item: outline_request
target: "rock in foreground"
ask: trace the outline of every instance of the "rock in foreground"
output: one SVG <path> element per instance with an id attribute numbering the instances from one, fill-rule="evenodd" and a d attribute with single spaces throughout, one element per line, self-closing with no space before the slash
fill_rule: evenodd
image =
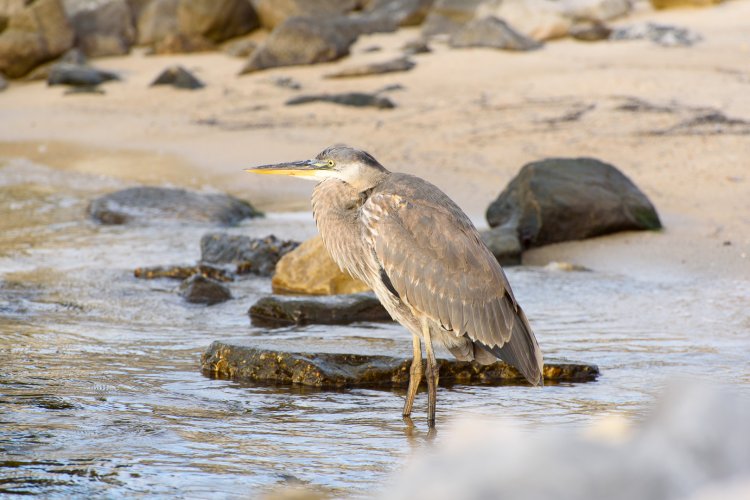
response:
<path id="1" fill-rule="evenodd" d="M 526 164 L 488 209 L 486 215 L 490 227 L 503 226 L 516 232 L 524 249 L 558 242 L 582 239 L 627 230 L 651 230 L 661 228 L 660 220 L 651 202 L 629 179 L 613 166 L 591 158 L 554 158 Z"/>
<path id="2" fill-rule="evenodd" d="M 347 324 L 363 321 L 377 322 L 382 321 L 392 321 L 390 316 L 372 292 L 364 293 L 317 297 L 279 296 L 269 296 L 261 298 L 248 310 L 253 326 L 276 327 L 295 325 L 316 324 Z"/>
<path id="3" fill-rule="evenodd" d="M 176 220 L 218 223 L 228 225 L 235 224 L 246 218 L 261 216 L 262 214 L 253 208 L 249 203 L 225 194 L 204 194 L 178 189 L 154 187 L 134 187 L 108 194 L 93 200 L 88 208 L 89 215 L 97 221 L 106 224 L 145 223 L 155 221 Z"/>
<path id="4" fill-rule="evenodd" d="M 298 384 L 321 388 L 366 387 L 407 387 L 411 360 L 388 356 L 326 353 L 299 353 L 265 350 L 243 345 L 228 344 L 215 341 L 201 357 L 202 370 L 204 374 L 216 378 L 273 384 Z M 502 362 L 486 365 L 450 360 L 438 359 L 440 385 L 469 384 L 496 385 L 514 384 L 525 385 L 525 380 L 517 370 Z M 553 383 L 562 382 L 585 382 L 595 380 L 599 374 L 598 366 L 572 363 L 546 363 L 543 370 L 545 381 Z"/>
<path id="5" fill-rule="evenodd" d="M 320 236 L 316 236 L 304 242 L 297 248 L 280 259 L 276 266 L 276 271 L 272 280 L 273 293 L 290 294 L 321 295 L 344 294 L 361 292 L 369 290 L 366 285 L 345 273 L 333 262 L 324 246 Z"/>

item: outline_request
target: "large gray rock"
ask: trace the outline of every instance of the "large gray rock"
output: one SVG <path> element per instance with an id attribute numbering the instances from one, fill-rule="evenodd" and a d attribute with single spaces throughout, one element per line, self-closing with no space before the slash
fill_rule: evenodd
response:
<path id="1" fill-rule="evenodd" d="M 211 377 L 241 381 L 280 384 L 298 384 L 322 388 L 363 387 L 407 387 L 411 360 L 389 356 L 331 353 L 302 353 L 261 349 L 247 345 L 231 344 L 215 341 L 201 357 L 202 372 Z M 439 359 L 439 384 L 444 385 L 464 384 L 505 385 L 509 384 L 526 385 L 525 379 L 517 370 L 501 361 L 488 365 L 452 360 Z M 598 366 L 594 365 L 546 362 L 543 369 L 545 382 L 585 382 L 595 380 L 599 374 Z"/>
<path id="2" fill-rule="evenodd" d="M 191 303 L 210 305 L 223 302 L 231 299 L 232 297 L 228 288 L 219 282 L 207 277 L 202 274 L 194 274 L 183 282 L 180 286 L 180 295 L 187 301 Z"/>
<path id="3" fill-rule="evenodd" d="M 202 37 L 212 42 L 218 43 L 233 37 L 245 34 L 259 26 L 259 21 L 255 10 L 248 0 L 181 0 L 178 6 L 177 13 L 178 30 L 182 34 L 189 36 Z"/>
<path id="4" fill-rule="evenodd" d="M 371 0 L 367 7 L 366 13 L 373 16 L 389 18 L 395 24 L 399 26 L 413 26 L 421 24 L 425 19 L 435 0 Z"/>
<path id="5" fill-rule="evenodd" d="M 520 51 L 533 50 L 541 47 L 540 43 L 517 32 L 503 20 L 491 16 L 470 22 L 455 31 L 451 36 L 449 42 L 450 46 L 454 48 L 462 48 L 481 47 Z"/>
<path id="6" fill-rule="evenodd" d="M 391 317 L 372 292 L 364 293 L 314 297 L 282 296 L 278 295 L 263 297 L 250 307 L 248 312 L 253 325 L 257 326 L 272 327 L 312 324 L 346 324 L 365 321 L 391 321 Z"/>
<path id="7" fill-rule="evenodd" d="M 35 2 L 7 8 L 8 15 L 0 23 L 0 72 L 11 78 L 22 77 L 38 65 L 60 55 L 72 47 L 74 39 L 74 33 L 69 23 L 60 0 L 36 0 Z"/>
<path id="8" fill-rule="evenodd" d="M 286 254 L 298 247 L 299 243 L 295 241 L 282 241 L 272 235 L 262 238 L 251 238 L 246 236 L 223 233 L 210 233 L 203 236 L 200 241 L 201 253 L 201 261 L 213 264 L 236 264 L 238 273 L 250 273 L 265 276 L 271 276 L 274 272 L 278 261 Z"/>
<path id="9" fill-rule="evenodd" d="M 258 13 L 261 24 L 268 29 L 273 29 L 282 24 L 287 20 L 293 17 L 316 17 L 329 19 L 343 15 L 356 9 L 360 2 L 356 0 L 250 0 Z"/>
<path id="10" fill-rule="evenodd" d="M 257 49 L 253 53 L 240 74 L 244 74 L 274 67 L 313 64 L 336 60 L 348 54 L 350 47 L 356 39 L 356 35 L 341 29 L 337 22 L 316 18 L 306 18 L 299 17 L 289 19 L 274 29 L 266 41 Z"/>
<path id="11" fill-rule="evenodd" d="M 235 224 L 244 219 L 262 215 L 247 202 L 225 194 L 204 194 L 178 189 L 154 187 L 134 187 L 108 194 L 93 200 L 88 207 L 89 215 L 99 222 L 106 224 L 145 223 L 156 221 L 181 220 L 218 223 L 228 225 Z"/>
<path id="12" fill-rule="evenodd" d="M 553 158 L 527 164 L 489 207 L 486 214 L 489 226 L 504 226 L 517 233 L 523 249 L 563 241 L 581 239 L 626 230 L 659 229 L 661 225 L 659 218 L 651 202 L 629 179 L 613 166 L 591 158 Z"/>
<path id="13" fill-rule="evenodd" d="M 129 3 L 125 0 L 63 0 L 69 18 L 75 32 L 75 44 L 89 57 L 111 56 L 127 54 L 137 38 Z"/>

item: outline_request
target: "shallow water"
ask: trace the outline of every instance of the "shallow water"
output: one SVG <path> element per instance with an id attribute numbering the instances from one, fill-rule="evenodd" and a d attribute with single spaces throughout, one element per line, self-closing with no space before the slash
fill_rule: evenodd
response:
<path id="1" fill-rule="evenodd" d="M 88 199 L 125 186 L 121 181 L 54 170 L 18 159 L 0 162 L 0 493 L 28 493 L 52 498 L 80 496 L 248 497 L 280 484 L 306 484 L 337 496 L 364 495 L 381 487 L 414 450 L 426 446 L 425 395 L 418 395 L 413 428 L 400 419 L 403 392 L 376 390 L 317 391 L 303 388 L 255 386 L 205 378 L 199 371 L 199 356 L 213 340 L 259 340 L 270 345 L 296 343 L 302 351 L 333 345 L 356 330 L 362 338 L 350 346 L 367 352 L 369 336 L 408 356 L 410 337 L 396 325 L 363 325 L 267 331 L 251 327 L 246 312 L 253 300 L 270 291 L 270 280 L 252 277 L 230 284 L 235 299 L 209 308 L 184 303 L 175 292 L 178 281 L 134 279 L 131 272 L 138 266 L 193 263 L 199 256 L 199 237 L 218 228 L 202 225 L 166 224 L 155 227 L 101 227 L 87 220 L 84 213 Z M 541 268 L 512 268 L 507 270 L 518 299 L 525 307 L 546 357 L 599 364 L 602 374 L 596 383 L 535 388 L 459 386 L 439 391 L 438 428 L 462 414 L 501 415 L 532 428 L 549 425 L 578 426 L 604 414 L 615 413 L 638 417 L 648 409 L 656 390 L 668 380 L 683 374 L 733 383 L 747 393 L 750 386 L 750 287 L 746 279 L 731 281 L 641 279 L 590 272 L 564 272 Z M 230 230 L 235 233 L 301 239 L 315 233 L 308 214 L 274 214 Z"/>

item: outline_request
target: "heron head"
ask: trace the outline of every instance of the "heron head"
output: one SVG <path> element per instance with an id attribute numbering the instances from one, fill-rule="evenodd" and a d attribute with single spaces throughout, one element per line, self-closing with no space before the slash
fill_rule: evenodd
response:
<path id="1" fill-rule="evenodd" d="M 360 188 L 366 189 L 375 185 L 388 171 L 373 157 L 367 152 L 343 145 L 338 145 L 327 148 L 313 159 L 254 167 L 245 171 L 254 173 L 296 176 L 318 181 L 334 178 Z"/>

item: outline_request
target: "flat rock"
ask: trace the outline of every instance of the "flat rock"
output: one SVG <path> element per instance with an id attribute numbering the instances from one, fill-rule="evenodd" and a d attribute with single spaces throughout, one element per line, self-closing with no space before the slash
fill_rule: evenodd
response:
<path id="1" fill-rule="evenodd" d="M 270 276 L 274 273 L 278 261 L 285 255 L 299 246 L 298 242 L 280 240 L 272 235 L 262 238 L 251 238 L 246 236 L 223 233 L 210 233 L 203 236 L 200 243 L 201 251 L 201 261 L 214 264 L 236 264 L 238 274 L 250 273 L 265 276 Z"/>
<path id="2" fill-rule="evenodd" d="M 345 93 L 333 94 L 300 95 L 285 102 L 286 105 L 298 105 L 316 102 L 326 102 L 354 107 L 372 107 L 380 109 L 391 109 L 396 107 L 394 103 L 387 97 L 381 96 L 376 93 L 350 92 Z"/>
<path id="3" fill-rule="evenodd" d="M 159 76 L 151 83 L 151 86 L 164 85 L 171 85 L 177 88 L 193 90 L 202 88 L 205 86 L 202 82 L 186 69 L 182 66 L 176 65 L 167 68 L 161 72 Z"/>
<path id="4" fill-rule="evenodd" d="M 278 262 L 272 280 L 272 288 L 274 293 L 287 294 L 324 295 L 357 293 L 369 290 L 368 286 L 344 272 L 333 262 L 324 246 L 320 236 L 316 236 L 300 244 L 296 249 L 283 256 Z"/>
<path id="5" fill-rule="evenodd" d="M 80 64 L 62 62 L 51 65 L 47 78 L 47 84 L 51 86 L 58 85 L 66 85 L 76 87 L 94 87 L 105 82 L 115 80 L 119 80 L 119 76 L 115 73 Z"/>
<path id="6" fill-rule="evenodd" d="M 228 379 L 247 382 L 286 385 L 297 384 L 320 388 L 375 387 L 391 388 L 407 386 L 411 359 L 390 356 L 334 353 L 305 353 L 263 349 L 251 346 L 214 341 L 200 359 L 203 373 L 213 378 Z M 526 385 L 524 378 L 518 371 L 501 361 L 488 365 L 482 365 L 454 360 L 438 359 L 440 385 L 447 386 L 458 384 L 505 385 L 511 384 Z M 600 373 L 596 365 L 564 362 L 560 363 L 546 362 L 543 370 L 545 381 L 549 383 L 594 381 Z"/>
<path id="7" fill-rule="evenodd" d="M 582 239 L 627 230 L 660 229 L 662 224 L 651 202 L 629 179 L 613 166 L 592 158 L 553 158 L 527 164 L 489 207 L 486 214 L 490 227 L 505 226 L 515 231 L 524 249 L 562 241 Z"/>
<path id="8" fill-rule="evenodd" d="M 387 61 L 346 68 L 337 72 L 326 75 L 325 78 L 340 78 L 357 77 L 397 72 L 401 72 L 410 70 L 417 64 L 406 57 L 401 57 Z"/>
<path id="9" fill-rule="evenodd" d="M 225 194 L 208 194 L 192 192 L 180 189 L 153 187 L 135 187 L 122 190 L 99 197 L 91 202 L 87 210 L 89 215 L 95 220 L 104 224 L 147 223 L 157 221 L 177 220 L 199 222 L 208 222 L 229 225 L 235 224 L 244 219 L 263 215 L 247 202 Z"/>
<path id="10" fill-rule="evenodd" d="M 137 38 L 129 3 L 125 0 L 99 0 L 95 1 L 85 0 L 63 0 L 69 18 L 75 33 L 76 44 L 88 57 L 96 57 L 120 55 L 127 54 Z"/>
<path id="11" fill-rule="evenodd" d="M 248 312 L 253 326 L 270 327 L 278 327 L 294 325 L 317 324 L 348 324 L 356 322 L 370 322 L 391 321 L 391 317 L 372 292 L 363 293 L 316 297 L 282 296 L 276 295 L 264 297 L 251 306 Z"/>
<path id="12" fill-rule="evenodd" d="M 74 39 L 74 34 L 60 0 L 37 0 L 32 3 L 26 2 L 4 20 L 4 29 L 0 31 L 0 72 L 10 78 L 16 78 L 24 76 L 35 67 L 60 55 L 72 47 Z"/>
<path id="13" fill-rule="evenodd" d="M 231 294 L 228 288 L 221 283 L 205 276 L 201 274 L 195 274 L 184 281 L 180 286 L 180 294 L 187 302 L 200 304 L 211 305 L 226 301 L 232 298 Z"/>
<path id="14" fill-rule="evenodd" d="M 185 280 L 197 274 L 199 274 L 216 281 L 223 282 L 230 282 L 234 279 L 226 270 L 216 267 L 204 264 L 180 266 L 169 266 L 139 267 L 134 270 L 134 277 L 141 279 L 156 279 L 163 278 Z"/>
<path id="15" fill-rule="evenodd" d="M 541 47 L 540 43 L 519 33 L 504 21 L 495 17 L 492 16 L 472 21 L 455 31 L 449 39 L 449 45 L 454 48 L 462 48 L 481 47 L 521 51 L 533 50 Z"/>
<path id="16" fill-rule="evenodd" d="M 521 265 L 522 261 L 522 248 L 517 234 L 514 228 L 506 226 L 499 226 L 479 233 L 483 241 L 501 265 L 506 266 Z"/>

